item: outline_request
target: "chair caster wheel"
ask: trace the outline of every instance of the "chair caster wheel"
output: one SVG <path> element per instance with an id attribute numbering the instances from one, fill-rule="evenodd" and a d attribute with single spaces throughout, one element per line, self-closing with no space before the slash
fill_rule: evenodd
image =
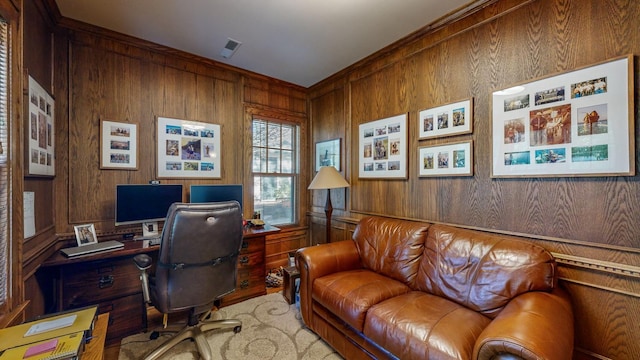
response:
<path id="1" fill-rule="evenodd" d="M 237 326 L 233 328 L 233 332 L 236 333 L 242 332 L 241 331 L 242 327 L 241 326 Z"/>
<path id="2" fill-rule="evenodd" d="M 159 336 L 159 332 L 157 331 L 153 331 L 150 335 L 150 340 L 156 340 Z"/>

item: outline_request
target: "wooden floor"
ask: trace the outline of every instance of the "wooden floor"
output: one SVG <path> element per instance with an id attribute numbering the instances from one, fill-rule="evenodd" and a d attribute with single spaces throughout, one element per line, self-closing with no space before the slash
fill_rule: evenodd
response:
<path id="1" fill-rule="evenodd" d="M 150 329 L 152 329 L 161 326 L 162 322 L 162 314 L 156 311 L 155 308 L 150 307 L 148 311 L 148 325 Z M 106 345 L 104 355 L 104 360 L 118 360 L 119 353 L 120 349 L 120 341 L 113 344 Z M 267 293 L 269 294 L 278 292 L 282 292 L 283 288 L 281 287 L 274 288 L 267 288 Z"/>

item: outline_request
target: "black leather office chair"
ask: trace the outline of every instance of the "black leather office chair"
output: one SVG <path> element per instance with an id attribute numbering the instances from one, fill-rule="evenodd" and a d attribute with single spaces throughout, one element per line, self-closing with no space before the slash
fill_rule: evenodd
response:
<path id="1" fill-rule="evenodd" d="M 242 323 L 238 320 L 228 320 L 206 321 L 216 300 L 234 291 L 236 284 L 237 260 L 242 241 L 242 216 L 239 203 L 235 201 L 196 204 L 174 203 L 169 209 L 163 230 L 158 259 L 154 275 L 148 275 L 147 271 L 152 265 L 152 259 L 146 254 L 139 254 L 133 259 L 140 270 L 145 302 L 149 302 L 163 314 L 190 310 L 187 325 L 167 327 L 156 331 L 163 332 L 178 332 L 171 338 L 147 355 L 146 360 L 156 359 L 184 339 L 194 339 L 201 358 L 207 360 L 212 358 L 211 350 L 203 332 L 214 329 L 232 328 L 236 333 L 240 331 Z"/>

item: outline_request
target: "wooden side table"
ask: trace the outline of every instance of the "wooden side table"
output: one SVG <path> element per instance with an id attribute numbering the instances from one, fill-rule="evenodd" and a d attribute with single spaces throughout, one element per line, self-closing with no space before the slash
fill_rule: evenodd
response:
<path id="1" fill-rule="evenodd" d="M 295 297 L 296 291 L 295 280 L 300 277 L 300 273 L 295 266 L 293 266 L 284 268 L 283 277 L 283 295 L 287 301 L 291 304 L 295 303 Z"/>
<path id="2" fill-rule="evenodd" d="M 104 349 L 109 317 L 109 313 L 104 313 L 97 316 L 97 320 L 95 321 L 94 328 L 92 332 L 92 338 L 90 342 L 85 345 L 85 348 L 82 354 L 82 360 L 104 360 Z"/>

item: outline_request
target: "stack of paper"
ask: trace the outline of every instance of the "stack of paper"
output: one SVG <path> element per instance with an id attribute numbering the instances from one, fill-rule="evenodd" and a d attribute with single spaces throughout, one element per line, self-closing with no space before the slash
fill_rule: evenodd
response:
<path id="1" fill-rule="evenodd" d="M 43 360 L 78 359 L 84 347 L 84 342 L 90 340 L 98 307 L 94 306 L 87 308 L 50 315 L 45 318 L 2 329 L 0 329 L 0 360 L 11 359 Z"/>
<path id="2" fill-rule="evenodd" d="M 0 360 L 18 359 L 37 360 L 52 360 L 75 359 L 79 358 L 84 348 L 83 337 L 83 331 L 65 335 L 52 339 L 11 348 L 4 351 L 0 356 Z"/>

